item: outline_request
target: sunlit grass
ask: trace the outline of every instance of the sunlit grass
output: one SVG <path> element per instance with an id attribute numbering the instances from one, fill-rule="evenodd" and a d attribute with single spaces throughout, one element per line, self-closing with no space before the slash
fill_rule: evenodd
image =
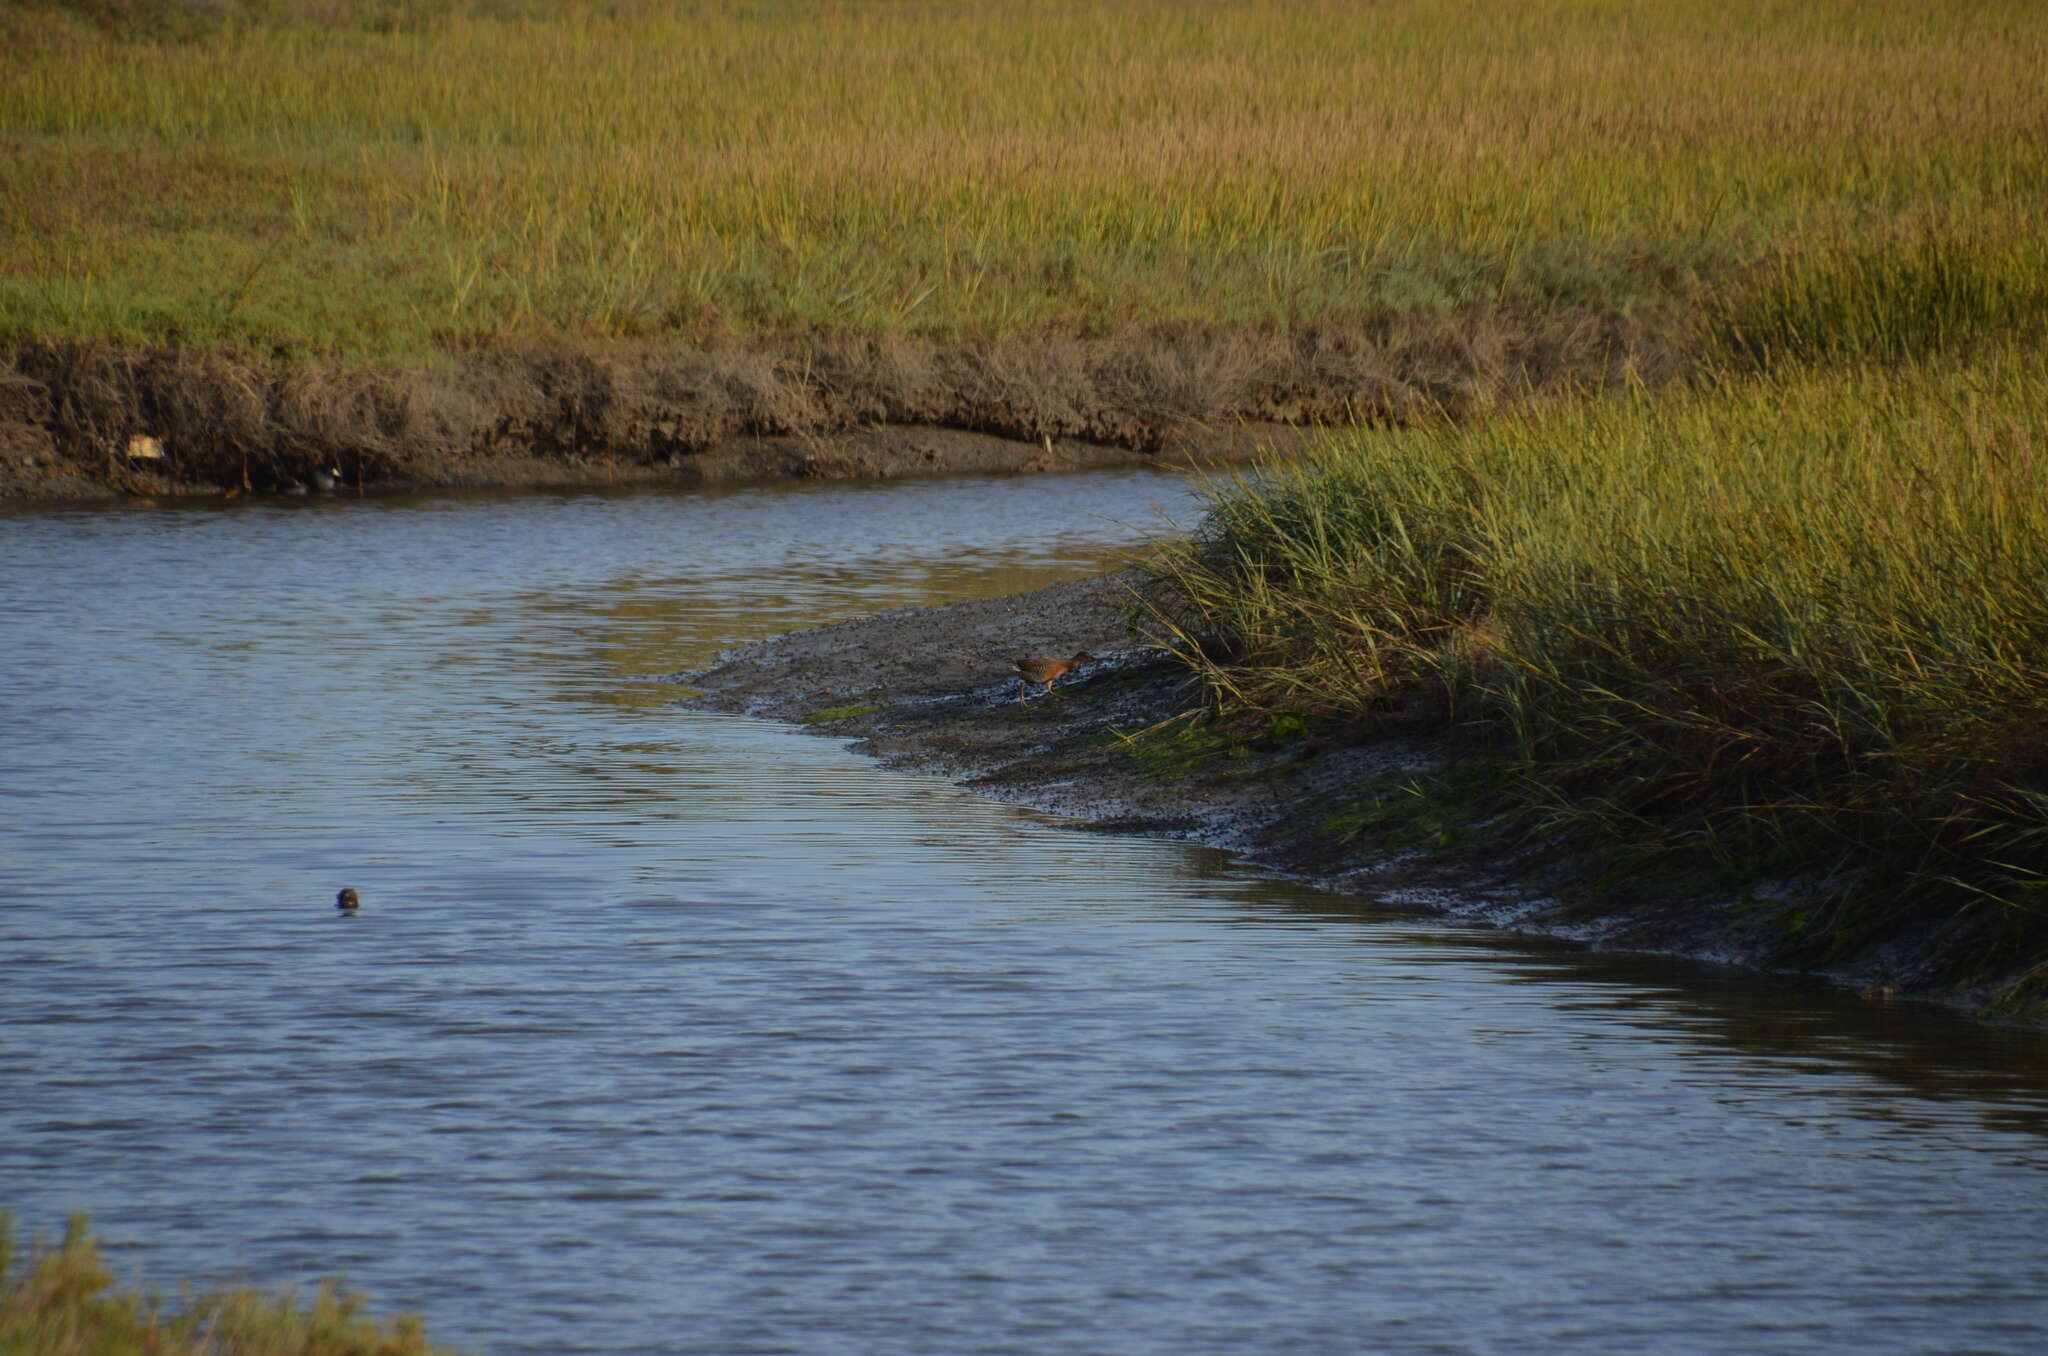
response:
<path id="1" fill-rule="evenodd" d="M 842 330 L 981 335 L 1178 323 L 1288 329 L 1482 301 L 1620 308 L 1688 296 L 1744 264 L 1837 249 L 1880 250 L 1906 224 L 1993 252 L 2030 238 L 2047 188 L 2048 15 L 2034 4 L 1659 3 L 1123 4 L 309 4 L 218 1 L 164 37 L 108 36 L 56 6 L 13 15 L 0 78 L 0 334 L 80 334 L 408 353 L 482 338 Z"/>
<path id="2" fill-rule="evenodd" d="M 211 1356 L 215 1353 L 243 1353 L 247 1356 L 431 1356 L 437 1350 L 424 1339 L 418 1319 L 400 1317 L 384 1325 L 363 1316 L 363 1298 L 324 1284 L 305 1302 L 289 1292 L 272 1298 L 247 1289 L 218 1289 L 178 1296 L 175 1302 L 157 1294 L 114 1289 L 115 1279 L 81 1217 L 73 1219 L 60 1246 L 36 1249 L 28 1259 L 14 1259 L 12 1234 L 6 1214 L 0 1212 L 0 1356 L 121 1356 L 144 1352 L 173 1356 Z"/>
<path id="3" fill-rule="evenodd" d="M 1915 367 L 1806 372 L 1509 411 L 1465 425 L 1343 435 L 1308 462 L 1220 492 L 1207 525 L 1163 566 L 1187 603 L 1187 649 L 1228 709 L 1300 711 L 1325 722 L 1377 722 L 1401 710 L 1490 726 L 1514 756 L 1521 822 L 1540 831 L 1578 830 L 1644 850 L 1771 866 L 1823 883 L 1798 930 L 1819 949 L 1846 949 L 1928 910 L 1987 924 L 1986 947 L 2048 934 L 2048 666 L 2048 497 L 2048 361 L 2037 352 Z"/>

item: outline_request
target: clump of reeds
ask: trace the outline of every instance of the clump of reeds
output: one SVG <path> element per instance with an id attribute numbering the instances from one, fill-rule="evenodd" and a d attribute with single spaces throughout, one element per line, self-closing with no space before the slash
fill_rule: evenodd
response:
<path id="1" fill-rule="evenodd" d="M 1206 525 L 1161 565 L 1183 601 L 1187 648 L 1225 703 L 1367 721 L 1404 707 L 1491 726 L 1512 755 L 1521 822 L 1541 831 L 1575 830 L 1643 850 L 1688 852 L 1804 876 L 1819 903 L 1792 928 L 1811 951 L 1853 949 L 1911 919 L 1959 918 L 1986 949 L 2048 928 L 2048 588 L 2048 361 L 2032 353 L 1983 361 L 1732 378 L 1711 387 L 1558 402 L 1470 422 L 1341 436 L 1312 459 L 1222 491 Z"/>
<path id="2" fill-rule="evenodd" d="M 324 1283 L 305 1304 L 290 1292 L 272 1298 L 247 1289 L 215 1289 L 169 1301 L 158 1295 L 113 1291 L 114 1278 L 80 1216 L 73 1219 L 60 1246 L 35 1250 L 24 1266 L 14 1266 L 12 1231 L 5 1213 L 0 1213 L 0 1353 L 42 1356 L 96 1356 L 100 1353 L 152 1352 L 170 1356 L 239 1353 L 266 1356 L 430 1356 L 439 1349 L 427 1343 L 417 1318 L 397 1317 L 386 1326 L 363 1316 L 364 1299 Z"/>

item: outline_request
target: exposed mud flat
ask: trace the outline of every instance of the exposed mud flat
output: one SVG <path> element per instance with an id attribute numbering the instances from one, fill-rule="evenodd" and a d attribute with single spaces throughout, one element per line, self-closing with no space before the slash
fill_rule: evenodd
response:
<path id="1" fill-rule="evenodd" d="M 1558 387 L 1665 378 L 1682 367 L 1681 326 L 1672 317 L 1485 308 L 1407 313 L 1342 329 L 1289 332 L 1152 327 L 1104 337 L 1052 334 L 958 343 L 898 336 L 787 336 L 661 347 L 595 344 L 542 350 L 479 349 L 412 366 L 350 364 L 86 341 L 27 341 L 0 358 L 0 499 L 287 492 L 331 479 L 352 488 L 525 487 L 719 482 L 787 477 L 854 478 L 1231 460 L 1318 427 L 1391 422 Z"/>
<path id="2" fill-rule="evenodd" d="M 1220 758 L 1177 759 L 1132 736 L 1195 715 L 1203 700 L 1188 670 L 1145 641 L 1132 573 L 1056 585 L 1033 593 L 926 609 L 902 609 L 782 636 L 724 657 L 709 669 L 676 676 L 686 706 L 802 723 L 899 769 L 939 775 L 993 798 L 1067 816 L 1090 828 L 1207 843 L 1322 888 L 1607 949 L 1670 955 L 1750 969 L 1802 972 L 1863 990 L 1875 1002 L 1922 999 L 1981 1012 L 1997 988 L 1988 982 L 1963 990 L 1939 981 L 1938 937 L 1901 937 L 1822 967 L 1785 965 L 1771 909 L 1695 880 L 1620 892 L 1595 888 L 1581 865 L 1538 850 L 1492 845 L 1444 850 L 1391 847 L 1346 827 L 1369 800 L 1402 795 L 1403 778 L 1450 767 L 1464 752 L 1448 733 L 1381 734 L 1353 741 L 1250 741 Z M 1010 659 L 1084 651 L 1101 656 L 1058 684 L 1056 697 L 1023 701 Z"/>

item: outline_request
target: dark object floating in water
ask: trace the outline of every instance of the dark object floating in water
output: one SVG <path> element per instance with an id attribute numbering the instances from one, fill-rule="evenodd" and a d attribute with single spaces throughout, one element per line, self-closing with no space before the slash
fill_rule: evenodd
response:
<path id="1" fill-rule="evenodd" d="M 352 912 L 360 908 L 360 901 L 357 892 L 352 888 L 345 887 L 338 892 L 336 899 L 336 907 L 345 912 Z"/>

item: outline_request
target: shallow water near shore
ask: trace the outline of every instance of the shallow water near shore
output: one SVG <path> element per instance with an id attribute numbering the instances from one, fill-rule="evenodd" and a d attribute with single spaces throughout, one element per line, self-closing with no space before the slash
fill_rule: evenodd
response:
<path id="1" fill-rule="evenodd" d="M 790 628 L 886 607 L 1008 592 L 1093 570 L 1194 498 L 1178 479 L 1120 473 L 683 494 L 486 496 L 0 514 L 0 1206 L 43 1237 L 85 1209 L 121 1267 L 158 1286 L 236 1278 L 271 1288 L 341 1274 L 383 1310 L 421 1310 L 438 1340 L 490 1352 L 1556 1351 L 2036 1350 L 2048 1332 L 2048 1039 L 1798 983 L 1523 941 L 1296 889 L 1199 847 L 1101 836 L 874 766 L 827 740 L 760 721 L 680 711 L 658 677 Z M 342 884 L 362 893 L 359 917 L 331 907 Z"/>

